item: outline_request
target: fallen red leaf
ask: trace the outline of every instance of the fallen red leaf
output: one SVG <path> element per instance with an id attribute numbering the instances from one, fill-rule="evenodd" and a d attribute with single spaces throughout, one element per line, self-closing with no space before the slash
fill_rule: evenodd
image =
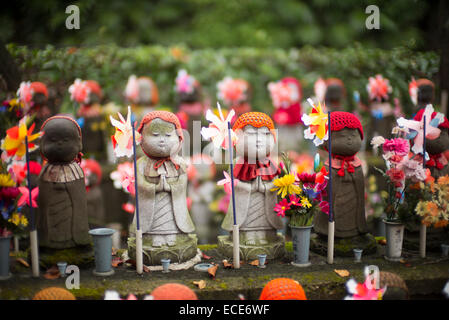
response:
<path id="1" fill-rule="evenodd" d="M 51 280 L 56 279 L 60 277 L 60 273 L 58 268 L 55 266 L 51 266 L 53 267 L 49 268 L 43 276 L 46 280 L 47 279 Z"/>
<path id="2" fill-rule="evenodd" d="M 206 255 L 206 253 L 205 255 L 203 251 L 202 254 L 203 259 L 209 260 L 210 258 L 211 260 L 211 257 Z"/>
<path id="3" fill-rule="evenodd" d="M 258 266 L 259 264 L 259 260 L 254 260 L 255 261 L 251 261 L 249 264 L 254 266 Z"/>
<path id="4" fill-rule="evenodd" d="M 16 261 L 20 263 L 26 267 L 27 267 L 31 266 L 22 258 L 17 258 Z"/>
<path id="5" fill-rule="evenodd" d="M 229 263 L 228 260 L 227 261 L 226 259 L 222 261 L 223 265 L 225 269 L 229 269 L 234 268 L 233 264 Z"/>
<path id="6" fill-rule="evenodd" d="M 149 273 L 150 272 L 150 268 L 144 265 L 143 266 L 143 270 L 145 273 Z"/>
<path id="7" fill-rule="evenodd" d="M 121 258 L 115 257 L 112 260 L 112 267 L 117 267 L 122 264 L 123 264 L 123 260 Z"/>
<path id="8" fill-rule="evenodd" d="M 213 279 L 215 278 L 218 267 L 218 265 L 215 265 L 213 266 L 208 269 L 208 273 Z"/>

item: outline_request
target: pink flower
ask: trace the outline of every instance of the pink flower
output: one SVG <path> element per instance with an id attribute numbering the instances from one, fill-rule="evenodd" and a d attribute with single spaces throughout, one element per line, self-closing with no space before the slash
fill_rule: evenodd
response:
<path id="1" fill-rule="evenodd" d="M 390 140 L 386 139 L 383 145 L 383 150 L 385 153 L 388 152 L 393 152 L 398 155 L 400 156 L 404 156 L 408 154 L 410 150 L 410 146 L 408 140 L 407 140 L 400 138 L 395 138 Z"/>
<path id="2" fill-rule="evenodd" d="M 329 205 L 328 201 L 323 201 L 319 203 L 319 206 L 322 212 L 326 214 L 329 214 Z"/>
<path id="3" fill-rule="evenodd" d="M 315 183 L 316 175 L 315 173 L 311 174 L 309 174 L 305 172 L 302 173 L 296 175 L 298 176 L 298 177 L 301 182 L 306 183 Z"/>
<path id="4" fill-rule="evenodd" d="M 126 212 L 132 214 L 133 214 L 135 210 L 135 206 L 132 204 L 128 202 L 129 203 L 126 203 L 122 204 L 122 209 Z"/>
<path id="5" fill-rule="evenodd" d="M 285 211 L 289 209 L 290 209 L 290 205 L 287 201 L 287 199 L 283 198 L 280 202 L 275 205 L 274 210 L 277 214 L 279 216 L 285 217 Z"/>
<path id="6" fill-rule="evenodd" d="M 292 206 L 301 206 L 301 202 L 300 198 L 298 198 L 295 194 L 291 194 L 289 197 L 290 202 L 287 204 L 291 207 Z"/>

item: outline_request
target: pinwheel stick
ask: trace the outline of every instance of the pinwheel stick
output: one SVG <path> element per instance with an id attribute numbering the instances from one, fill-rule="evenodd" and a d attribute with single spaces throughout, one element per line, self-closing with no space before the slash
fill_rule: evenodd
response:
<path id="1" fill-rule="evenodd" d="M 134 172 L 135 195 L 136 213 L 136 270 L 138 274 L 143 274 L 143 261 L 142 238 L 142 231 L 140 227 L 139 211 L 138 192 L 137 171 L 136 148 L 135 127 L 133 122 L 132 126 L 133 140 L 133 150 Z"/>
<path id="2" fill-rule="evenodd" d="M 30 221 L 31 219 L 30 228 L 30 239 L 31 251 L 32 273 L 32 277 L 39 277 L 39 260 L 38 247 L 37 232 L 35 222 L 35 217 L 33 208 L 32 203 L 31 186 L 30 171 L 30 160 L 28 144 L 28 138 L 29 137 L 25 136 L 26 159 L 27 171 L 27 187 L 29 190 L 29 199 Z"/>
<path id="3" fill-rule="evenodd" d="M 328 111 L 328 141 L 329 163 L 329 168 L 328 173 L 329 171 L 328 192 L 329 211 L 328 234 L 328 245 L 327 260 L 328 264 L 333 264 L 334 256 L 334 233 L 335 227 L 334 223 L 332 197 L 332 166 L 331 143 L 331 111 Z"/>
<path id="4" fill-rule="evenodd" d="M 425 259 L 426 255 L 426 225 L 425 225 L 421 223 L 420 228 L 420 257 Z M 423 162 L 422 164 L 423 166 L 424 171 L 426 167 L 426 117 L 424 114 L 423 120 L 424 118 L 423 129 Z"/>
<path id="5" fill-rule="evenodd" d="M 235 197 L 234 184 L 233 161 L 233 154 L 231 134 L 231 125 L 228 121 L 228 130 L 229 144 L 230 166 L 231 186 L 233 213 L 233 219 L 234 223 L 233 228 L 233 259 L 234 269 L 240 268 L 240 261 L 239 238 L 239 227 L 236 221 Z"/>

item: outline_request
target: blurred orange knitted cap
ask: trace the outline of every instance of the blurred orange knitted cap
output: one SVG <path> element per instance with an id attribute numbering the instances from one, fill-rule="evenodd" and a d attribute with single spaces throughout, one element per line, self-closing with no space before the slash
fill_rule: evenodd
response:
<path id="1" fill-rule="evenodd" d="M 99 98 L 102 98 L 103 92 L 102 94 L 102 90 L 100 86 L 97 81 L 91 80 L 86 80 L 85 82 L 87 87 L 91 90 L 91 92 L 96 94 Z"/>
<path id="2" fill-rule="evenodd" d="M 266 127 L 270 130 L 274 137 L 276 137 L 274 124 L 271 118 L 267 114 L 260 112 L 248 112 L 239 116 L 239 117 L 236 121 L 233 126 L 233 131 L 236 131 L 240 129 L 243 129 L 246 125 L 250 125 L 256 128 Z"/>
<path id="3" fill-rule="evenodd" d="M 35 294 L 35 295 L 32 300 L 76 300 L 75 296 L 70 292 L 67 290 L 63 288 L 55 287 L 50 287 L 42 290 Z"/>
<path id="4" fill-rule="evenodd" d="M 266 284 L 261 293 L 259 300 L 307 300 L 305 293 L 301 285 L 296 281 L 292 279 L 286 278 L 278 278 L 272 280 Z"/>
<path id="5" fill-rule="evenodd" d="M 140 133 L 142 133 L 143 127 L 146 124 L 157 118 L 159 118 L 163 120 L 171 123 L 175 125 L 176 130 L 182 141 L 183 139 L 182 127 L 178 117 L 173 113 L 168 111 L 163 111 L 159 110 L 157 111 L 153 111 L 146 114 L 142 120 L 138 129 L 136 130 Z"/>
<path id="6" fill-rule="evenodd" d="M 155 301 L 156 300 L 198 300 L 198 299 L 194 291 L 188 287 L 182 284 L 176 283 L 168 283 L 155 288 L 151 293 Z"/>

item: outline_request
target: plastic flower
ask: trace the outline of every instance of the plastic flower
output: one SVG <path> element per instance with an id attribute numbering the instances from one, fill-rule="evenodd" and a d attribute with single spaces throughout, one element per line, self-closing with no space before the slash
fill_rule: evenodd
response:
<path id="1" fill-rule="evenodd" d="M 27 165 L 25 161 L 15 161 L 10 165 L 8 167 L 8 171 L 16 184 L 20 185 L 26 177 L 27 171 Z M 35 161 L 29 161 L 30 173 L 30 174 L 35 175 L 39 175 L 41 171 L 42 167 L 40 163 Z"/>
<path id="2" fill-rule="evenodd" d="M 31 106 L 32 102 L 32 99 L 33 91 L 31 87 L 31 82 L 27 81 L 29 82 L 21 82 L 20 86 L 17 92 L 17 95 L 20 102 L 24 105 L 25 109 L 27 109 Z"/>
<path id="3" fill-rule="evenodd" d="M 272 191 L 278 191 L 277 195 L 281 194 L 281 197 L 284 198 L 288 194 L 301 194 L 302 191 L 299 186 L 295 185 L 295 176 L 292 174 L 287 174 L 280 178 L 274 179 L 273 183 L 276 187 L 269 190 Z"/>
<path id="4" fill-rule="evenodd" d="M 286 108 L 300 99 L 300 95 L 297 87 L 292 85 L 288 83 L 284 83 L 280 81 L 275 82 L 269 82 L 268 87 L 273 104 L 277 108 Z"/>
<path id="5" fill-rule="evenodd" d="M 302 206 L 301 201 L 302 200 L 295 195 L 296 194 L 291 194 L 289 197 L 289 206 Z"/>
<path id="6" fill-rule="evenodd" d="M 413 131 L 409 134 L 409 138 L 414 140 L 412 150 L 416 154 L 423 153 L 424 127 L 424 117 L 426 120 L 425 124 L 426 128 L 426 139 L 435 139 L 439 137 L 441 131 L 438 127 L 439 124 L 444 121 L 444 115 L 438 112 L 434 119 L 431 119 L 431 116 L 434 111 L 433 106 L 429 104 L 426 107 L 421 121 L 411 120 L 407 120 L 402 117 L 397 120 L 398 125 L 406 128 Z"/>
<path id="7" fill-rule="evenodd" d="M 288 199 L 282 199 L 280 202 L 275 205 L 274 210 L 277 214 L 279 216 L 285 217 L 285 211 L 289 209 L 290 209 L 290 205 L 287 200 Z"/>
<path id="8" fill-rule="evenodd" d="M 133 190 L 134 180 L 134 171 L 133 164 L 130 162 L 125 162 L 123 163 L 122 163 L 117 166 L 117 170 L 111 172 L 110 177 L 113 181 L 114 187 L 117 189 L 122 189 L 126 192 L 131 192 L 127 189 Z"/>
<path id="9" fill-rule="evenodd" d="M 188 74 L 186 70 L 182 69 L 180 70 L 179 70 L 176 78 L 175 81 L 176 82 L 175 89 L 176 92 L 191 93 L 193 92 L 197 83 L 196 79 L 192 76 Z"/>
<path id="10" fill-rule="evenodd" d="M 118 157 L 122 157 L 124 156 L 128 157 L 132 157 L 134 152 L 133 149 L 133 128 L 131 122 L 131 108 L 132 107 L 128 106 L 128 110 L 127 119 L 125 120 L 123 116 L 119 112 L 118 114 L 120 121 L 118 121 L 111 116 L 110 117 L 111 124 L 116 128 L 115 134 L 111 137 L 113 145 L 115 155 Z M 135 130 L 136 145 L 140 144 L 141 137 L 140 133 Z"/>
<path id="11" fill-rule="evenodd" d="M 212 141 L 216 149 L 221 147 L 225 149 L 229 148 L 229 143 L 228 122 L 231 122 L 236 112 L 232 109 L 229 113 L 225 119 L 221 111 L 221 106 L 217 101 L 217 106 L 220 114 L 220 118 L 215 115 L 211 110 L 207 110 L 206 115 L 206 119 L 211 122 L 208 128 L 202 127 L 201 134 L 205 140 L 212 140 Z M 231 135 L 232 145 L 236 145 L 237 137 L 235 133 L 231 128 Z"/>
<path id="12" fill-rule="evenodd" d="M 321 145 L 324 141 L 328 139 L 328 116 L 325 112 L 325 107 L 321 107 L 320 101 L 317 106 L 313 104 L 313 102 L 309 97 L 308 101 L 312 106 L 312 110 L 310 114 L 302 114 L 302 120 L 305 126 L 310 126 L 304 132 L 304 137 L 307 139 L 313 140 L 313 142 L 316 146 Z"/>
<path id="13" fill-rule="evenodd" d="M 351 296 L 345 297 L 345 300 L 382 300 L 382 297 L 386 290 L 386 288 L 379 289 L 375 289 L 369 277 L 367 275 L 365 282 L 362 284 L 357 283 L 353 278 L 347 281 L 346 286 L 348 292 Z"/>
<path id="14" fill-rule="evenodd" d="M 86 81 L 84 81 L 80 79 L 76 79 L 72 85 L 70 86 L 68 90 L 70 94 L 70 99 L 79 103 L 88 103 L 89 98 L 89 94 L 91 90 L 87 84 Z"/>
<path id="15" fill-rule="evenodd" d="M 25 215 L 18 213 L 13 213 L 13 214 L 9 220 L 7 221 L 10 222 L 17 226 L 21 226 L 25 227 L 28 226 L 28 220 Z"/>
<path id="16" fill-rule="evenodd" d="M 377 99 L 375 100 L 381 101 L 382 98 L 386 100 L 388 99 L 388 94 L 392 92 L 392 88 L 389 84 L 389 80 L 382 77 L 382 75 L 376 75 L 374 78 L 372 77 L 369 78 L 369 82 L 367 85 L 367 89 L 370 99 L 372 100 Z"/>
<path id="17" fill-rule="evenodd" d="M 409 94 L 412 101 L 414 105 L 417 105 L 418 101 L 418 86 L 416 81 L 413 77 L 412 80 L 409 84 Z"/>
<path id="18" fill-rule="evenodd" d="M 31 207 L 37 208 L 38 206 L 36 200 L 39 193 L 39 189 L 40 188 L 36 187 L 31 191 L 31 205 L 30 202 L 30 195 L 29 197 L 30 192 L 28 187 L 19 187 L 19 192 L 20 190 L 21 195 L 20 199 L 18 201 L 17 206 L 20 207 L 24 206 L 26 204 Z"/>
<path id="19" fill-rule="evenodd" d="M 388 152 L 392 152 L 400 156 L 404 156 L 408 154 L 410 150 L 410 146 L 408 141 L 404 139 L 400 138 L 395 138 L 390 140 L 386 139 L 384 141 L 383 146 L 383 150 L 385 153 Z"/>
<path id="20" fill-rule="evenodd" d="M 14 187 L 16 185 L 14 181 L 12 179 L 10 174 L 0 174 L 0 187 Z"/>
<path id="21" fill-rule="evenodd" d="M 327 201 L 321 201 L 319 204 L 320 209 L 323 213 L 328 214 L 329 214 L 330 207 L 329 206 L 329 202 Z"/>
<path id="22" fill-rule="evenodd" d="M 376 136 L 374 137 L 373 137 L 371 141 L 371 145 L 372 145 L 374 149 L 377 149 L 379 146 L 384 144 L 385 142 L 385 141 L 384 137 L 380 136 Z"/>
<path id="23" fill-rule="evenodd" d="M 42 136 L 43 132 L 32 134 L 35 127 L 34 122 L 28 130 L 27 127 L 27 117 L 25 116 L 19 121 L 19 125 L 11 128 L 6 131 L 6 136 L 1 142 L 1 149 L 5 150 L 8 159 L 15 157 L 18 161 L 25 155 L 26 151 L 25 138 L 28 137 L 28 147 L 30 152 L 38 148 L 38 145 L 33 143 L 33 141 Z"/>
<path id="24" fill-rule="evenodd" d="M 306 197 L 301 197 L 301 205 L 306 208 L 310 208 L 312 205 Z"/>
<path id="25" fill-rule="evenodd" d="M 241 79 L 234 79 L 230 77 L 225 77 L 223 80 L 217 83 L 217 88 L 218 90 L 217 95 L 218 99 L 222 100 L 228 105 L 232 105 L 246 100 L 247 98 L 248 83 Z"/>
<path id="26" fill-rule="evenodd" d="M 223 174 L 225 178 L 217 182 L 217 185 L 223 185 L 224 187 L 224 189 L 227 194 L 231 194 L 232 193 L 231 182 L 232 181 L 230 175 L 225 171 L 223 171 Z M 239 180 L 238 179 L 234 179 L 234 187 L 236 186 Z"/>

